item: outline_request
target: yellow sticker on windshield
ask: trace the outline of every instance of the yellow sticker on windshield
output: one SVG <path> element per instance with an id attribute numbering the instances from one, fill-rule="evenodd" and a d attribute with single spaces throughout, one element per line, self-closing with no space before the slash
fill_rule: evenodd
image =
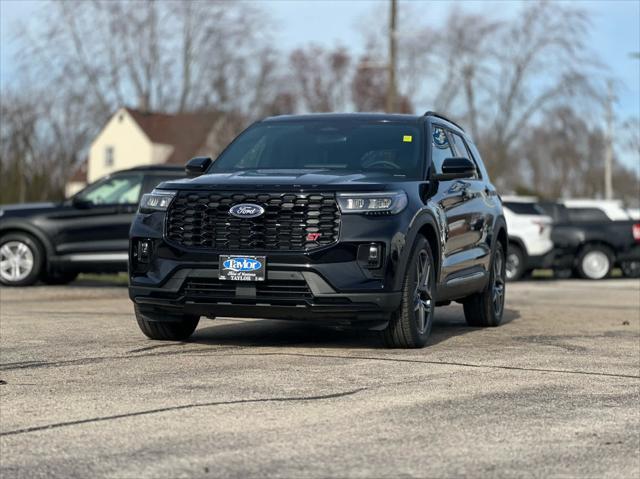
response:
<path id="1" fill-rule="evenodd" d="M 407 142 L 408 143 L 412 142 L 412 135 L 404 135 L 403 138 L 403 142 Z"/>

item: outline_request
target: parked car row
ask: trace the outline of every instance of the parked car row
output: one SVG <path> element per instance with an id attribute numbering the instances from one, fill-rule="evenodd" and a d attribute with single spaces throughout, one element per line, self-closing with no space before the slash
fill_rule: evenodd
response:
<path id="1" fill-rule="evenodd" d="M 16 285 L 28 285 L 40 280 L 49 284 L 62 284 L 70 282 L 81 272 L 117 272 L 126 270 L 128 231 L 141 197 L 161 182 L 185 177 L 184 169 L 177 166 L 151 166 L 119 171 L 92 184 L 68 200 L 58 203 L 36 203 L 0 206 L 1 245 L 3 262 L 0 266 L 0 283 Z M 619 266 L 626 277 L 640 277 L 640 218 L 634 217 L 634 211 L 625 209 L 620 201 L 587 200 L 539 201 L 536 197 L 504 196 L 503 209 L 509 232 L 509 242 L 506 263 L 506 277 L 511 282 L 527 276 L 535 269 L 552 267 L 560 277 L 574 274 L 587 279 L 600 279 L 606 277 L 614 266 Z"/>
<path id="2" fill-rule="evenodd" d="M 517 280 L 537 268 L 552 268 L 560 276 L 575 275 L 587 279 L 601 279 L 607 277 L 613 268 L 619 266 L 626 277 L 640 277 L 640 222 L 618 201 L 584 200 L 540 201 L 531 197 L 504 197 L 503 204 L 509 231 L 509 245 L 507 259 L 507 276 L 509 280 Z"/>

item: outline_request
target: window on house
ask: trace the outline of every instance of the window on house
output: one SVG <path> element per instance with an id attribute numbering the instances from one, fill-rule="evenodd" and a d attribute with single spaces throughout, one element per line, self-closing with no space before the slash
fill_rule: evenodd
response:
<path id="1" fill-rule="evenodd" d="M 105 152 L 104 161 L 105 167 L 113 167 L 114 163 L 114 149 L 112 146 L 108 146 L 105 148 Z"/>

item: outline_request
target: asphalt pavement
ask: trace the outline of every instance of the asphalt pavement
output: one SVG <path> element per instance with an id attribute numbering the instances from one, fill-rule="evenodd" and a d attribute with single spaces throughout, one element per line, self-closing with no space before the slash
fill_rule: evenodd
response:
<path id="1" fill-rule="evenodd" d="M 286 321 L 203 319 L 189 342 L 157 342 L 145 339 L 137 328 L 125 287 L 75 283 L 69 286 L 0 289 L 0 477 L 111 477 L 116 478 L 173 477 L 354 477 L 640 477 L 640 281 L 618 279 L 598 282 L 538 280 L 508 285 L 505 322 L 496 329 L 467 328 L 460 305 L 439 308 L 429 346 L 421 350 L 386 350 L 374 333 L 338 330 Z"/>

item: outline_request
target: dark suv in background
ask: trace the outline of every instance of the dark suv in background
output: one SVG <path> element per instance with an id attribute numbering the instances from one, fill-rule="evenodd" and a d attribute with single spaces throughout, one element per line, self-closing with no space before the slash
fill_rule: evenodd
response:
<path id="1" fill-rule="evenodd" d="M 114 173 L 93 183 L 69 199 L 58 203 L 30 203 L 14 205 L 0 205 L 0 281 L 3 285 L 16 286 L 30 285 L 40 280 L 54 284 L 66 283 L 73 280 L 79 272 L 109 272 L 126 271 L 129 230 L 142 194 L 152 191 L 160 182 L 185 177 L 184 168 L 166 166 L 150 166 L 135 168 Z"/>
<path id="2" fill-rule="evenodd" d="M 387 344 L 396 347 L 421 347 L 426 343 L 432 324 L 435 306 L 455 300 L 463 303 L 467 322 L 474 326 L 497 326 L 501 321 L 504 306 L 507 233 L 499 196 L 490 181 L 475 145 L 459 126 L 430 111 L 423 116 L 375 114 L 330 114 L 272 117 L 250 126 L 213 162 L 208 158 L 194 158 L 186 167 L 194 179 L 165 182 L 141 200 L 140 209 L 131 228 L 129 291 L 141 330 L 150 338 L 175 340 L 187 338 L 194 331 L 201 316 L 249 317 L 305 320 L 366 327 L 382 331 Z"/>
<path id="3" fill-rule="evenodd" d="M 593 207 L 585 207 L 567 206 L 561 203 L 543 201 L 538 204 L 554 221 L 552 235 L 555 251 L 554 268 L 565 275 L 571 272 L 584 279 L 598 280 L 608 277 L 615 266 L 620 266 L 625 277 L 640 278 L 640 221 L 631 218 L 614 220 L 607 215 L 604 209 Z"/>

